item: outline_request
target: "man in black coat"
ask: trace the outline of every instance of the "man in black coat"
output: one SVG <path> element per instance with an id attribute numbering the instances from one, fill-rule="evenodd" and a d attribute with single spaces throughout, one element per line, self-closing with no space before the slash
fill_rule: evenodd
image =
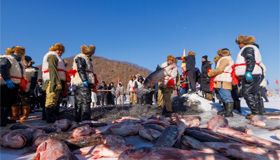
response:
<path id="1" fill-rule="evenodd" d="M 212 92 L 210 90 L 210 82 L 211 78 L 207 75 L 210 71 L 211 73 L 211 68 L 212 62 L 210 61 L 208 61 L 208 56 L 206 55 L 202 57 L 202 62 L 201 73 L 202 71 L 201 78 L 201 82 L 200 84 L 201 90 L 206 99 L 211 100 L 212 100 L 213 96 L 212 98 Z"/>
<path id="2" fill-rule="evenodd" d="M 187 57 L 176 57 L 176 59 L 181 59 L 181 60 L 185 59 L 186 63 L 186 70 L 187 74 L 191 89 L 191 93 L 195 93 L 196 91 L 196 76 L 195 63 L 196 65 L 195 56 L 197 54 L 191 51 L 189 51 Z"/>

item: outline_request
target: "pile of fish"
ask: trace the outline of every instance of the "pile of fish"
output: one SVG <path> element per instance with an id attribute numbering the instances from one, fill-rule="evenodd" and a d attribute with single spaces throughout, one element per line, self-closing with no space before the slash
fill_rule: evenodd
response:
<path id="1" fill-rule="evenodd" d="M 180 117 L 174 113 L 172 117 L 156 116 L 145 116 L 141 118 L 126 117 L 106 123 L 102 123 L 95 121 L 84 121 L 79 123 L 70 121 L 66 119 L 58 120 L 52 125 L 48 127 L 36 127 L 28 125 L 18 124 L 12 126 L 10 131 L 1 136 L 1 146 L 17 149 L 28 147 L 30 151 L 36 152 L 33 160 L 52 159 L 57 159 L 74 160 L 78 159 L 74 154 L 80 154 L 86 157 L 90 157 L 94 159 L 105 158 L 118 158 L 119 160 L 134 159 L 148 160 L 153 159 L 167 160 L 190 159 L 194 160 L 201 159 L 213 160 L 240 159 L 259 159 L 266 160 L 280 159 L 280 144 L 269 141 L 252 135 L 252 131 L 246 127 L 230 127 L 226 118 L 217 115 L 207 122 L 207 127 L 203 128 L 199 127 L 201 119 L 199 116 L 194 116 Z M 136 136 L 140 137 L 152 145 L 142 147 L 135 144 L 127 144 L 126 138 L 130 136 Z M 251 122 L 257 123 L 257 120 Z M 280 132 L 275 135 L 279 136 Z"/>

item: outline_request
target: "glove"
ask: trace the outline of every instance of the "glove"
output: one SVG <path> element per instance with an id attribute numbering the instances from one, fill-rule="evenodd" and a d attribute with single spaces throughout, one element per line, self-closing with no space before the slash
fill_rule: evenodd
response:
<path id="1" fill-rule="evenodd" d="M 246 71 L 245 78 L 247 82 L 251 82 L 253 79 L 252 75 L 250 71 Z"/>
<path id="2" fill-rule="evenodd" d="M 88 87 L 88 81 L 84 81 L 83 84 L 84 86 Z"/>
<path id="3" fill-rule="evenodd" d="M 7 86 L 9 89 L 13 89 L 15 87 L 11 79 L 7 79 L 5 82 L 6 82 Z"/>

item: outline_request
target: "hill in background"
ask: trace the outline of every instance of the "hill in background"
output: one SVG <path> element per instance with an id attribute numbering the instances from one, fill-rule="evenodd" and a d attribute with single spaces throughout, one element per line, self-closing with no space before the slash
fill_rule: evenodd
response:
<path id="1" fill-rule="evenodd" d="M 97 75 L 100 84 L 101 80 L 102 80 L 106 82 L 106 84 L 112 82 L 116 85 L 118 81 L 118 77 L 120 77 L 120 81 L 123 85 L 125 89 L 127 84 L 130 79 L 130 76 L 133 75 L 139 74 L 143 76 L 143 77 L 147 77 L 151 72 L 151 71 L 145 68 L 135 64 L 128 62 L 123 62 L 115 60 L 110 60 L 102 57 L 96 56 L 92 56 L 92 62 L 94 69 L 94 71 Z M 72 57 L 64 58 L 68 63 L 67 68 L 66 66 L 67 71 L 72 69 L 73 60 L 74 56 Z M 36 66 L 40 69 L 39 72 L 39 77 L 41 77 L 41 64 L 40 66 Z"/>

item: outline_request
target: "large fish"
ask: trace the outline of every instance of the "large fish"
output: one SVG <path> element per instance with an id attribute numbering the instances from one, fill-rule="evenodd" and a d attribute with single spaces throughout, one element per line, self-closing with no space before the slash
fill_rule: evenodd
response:
<path id="1" fill-rule="evenodd" d="M 238 159 L 242 159 L 259 160 L 268 160 L 270 159 L 268 155 L 266 155 L 268 152 L 268 150 L 264 148 L 252 146 L 247 146 L 242 144 L 236 143 L 226 143 L 208 142 L 204 142 L 204 144 L 220 152 L 225 156 L 231 156 Z"/>
<path id="2" fill-rule="evenodd" d="M 139 132 L 139 134 L 142 138 L 147 139 L 151 141 L 153 141 L 153 140 L 161 135 L 161 132 L 158 131 L 153 129 L 149 129 L 143 128 L 145 129 L 141 129 Z"/>
<path id="3" fill-rule="evenodd" d="M 254 126 L 263 128 L 267 125 L 266 124 L 264 121 L 258 120 L 249 120 L 247 123 Z"/>
<path id="4" fill-rule="evenodd" d="M 182 138 L 182 143 L 187 146 L 191 146 L 190 147 L 199 151 L 201 151 L 205 153 L 217 153 L 216 151 L 207 146 L 203 143 L 191 137 L 184 135 Z"/>
<path id="5" fill-rule="evenodd" d="M 164 77 L 167 76 L 167 73 L 174 68 L 175 68 L 179 67 L 174 63 L 172 64 L 167 66 L 163 68 L 161 68 L 158 66 L 156 71 L 152 72 L 145 80 L 143 84 L 143 85 L 145 88 L 154 86 L 157 83 L 164 80 Z"/>
<path id="6" fill-rule="evenodd" d="M 126 159 L 133 160 L 140 160 L 138 159 L 145 160 L 183 160 L 187 159 L 190 160 L 227 160 L 227 158 L 216 154 L 210 154 L 197 152 L 184 150 L 174 148 L 166 147 L 142 147 L 140 148 L 134 148 L 125 150 L 121 155 L 120 155 L 118 160 L 128 160 Z"/>
<path id="7" fill-rule="evenodd" d="M 112 134 L 116 135 L 125 136 L 135 135 L 139 133 L 139 129 L 140 131 L 143 127 L 142 128 L 141 124 L 137 123 L 118 123 L 114 125 L 113 125 L 106 130 L 105 133 L 108 134 Z"/>
<path id="8" fill-rule="evenodd" d="M 182 121 L 189 127 L 198 127 L 200 125 L 201 117 L 199 116 L 188 116 L 190 117 L 182 118 L 181 121 Z"/>
<path id="9" fill-rule="evenodd" d="M 160 132 L 163 132 L 165 128 L 166 127 L 160 126 L 162 125 L 152 124 L 147 124 L 142 126 L 146 129 L 152 129 L 156 130 Z"/>
<path id="10" fill-rule="evenodd" d="M 185 130 L 187 127 L 184 122 L 182 122 L 179 118 L 178 114 L 175 113 L 174 115 L 176 119 L 176 123 L 178 131 L 177 138 L 176 136 L 176 141 L 179 141 L 180 143 L 181 136 L 184 134 Z"/>
<path id="11" fill-rule="evenodd" d="M 187 128 L 184 133 L 184 134 L 192 137 L 202 142 L 229 142 L 225 139 L 223 139 L 217 136 L 212 135 L 208 133 L 198 130 L 194 130 Z"/>
<path id="12" fill-rule="evenodd" d="M 75 138 L 83 136 L 89 136 L 93 130 L 89 125 L 86 125 L 79 127 L 73 130 L 72 132 L 72 136 Z"/>
<path id="13" fill-rule="evenodd" d="M 177 139 L 176 140 L 178 133 L 178 131 L 177 126 L 173 125 L 171 125 L 167 127 L 162 133 L 159 137 L 156 142 L 153 146 L 156 147 L 172 147 L 175 143 Z"/>
<path id="14" fill-rule="evenodd" d="M 1 138 L 1 145 L 5 147 L 13 148 L 17 149 L 22 148 L 25 146 L 27 146 L 32 145 L 33 139 L 33 132 L 35 137 L 36 135 L 37 137 L 43 132 L 39 130 L 39 131 L 35 129 L 33 128 L 28 128 L 26 129 L 19 129 L 10 131 L 3 134 Z M 34 133 L 34 131 L 36 132 L 38 131 L 38 133 Z"/>
<path id="15" fill-rule="evenodd" d="M 209 129 L 215 132 L 218 128 L 223 127 L 228 127 L 228 123 L 227 119 L 222 116 L 217 115 L 217 116 L 214 117 L 207 122 L 207 129 Z"/>
<path id="16" fill-rule="evenodd" d="M 137 118 L 131 117 L 121 117 L 123 118 L 112 121 L 112 123 L 116 123 L 127 122 L 141 122 L 141 120 Z"/>
<path id="17" fill-rule="evenodd" d="M 280 120 L 280 116 L 268 116 L 263 119 L 276 120 Z"/>
<path id="18" fill-rule="evenodd" d="M 233 129 L 237 131 L 238 131 L 251 135 L 253 134 L 253 131 L 246 126 L 240 126 L 238 127 L 230 127 Z"/>
<path id="19" fill-rule="evenodd" d="M 78 159 L 69 149 L 66 144 L 61 141 L 52 138 L 48 138 L 48 139 L 39 145 L 37 149 L 36 154 L 33 159 L 34 160 L 49 160 L 53 159 L 60 160 L 58 159 L 69 160 L 78 160 Z"/>
<path id="20" fill-rule="evenodd" d="M 97 145 L 102 144 L 103 140 L 102 141 L 102 136 L 100 135 L 92 135 L 90 136 L 84 136 L 76 138 L 69 139 L 64 141 L 68 146 L 71 149 L 76 149 L 89 146 Z"/>
<path id="21" fill-rule="evenodd" d="M 236 131 L 230 128 L 223 128 L 221 127 L 217 129 L 216 132 L 226 135 L 242 140 L 244 142 L 248 142 L 253 144 L 260 145 L 266 148 L 274 150 L 279 150 L 280 148 L 280 144 L 269 141 L 255 136 L 246 134 L 238 131 Z"/>
<path id="22" fill-rule="evenodd" d="M 70 120 L 66 119 L 62 119 L 60 120 L 56 120 L 52 126 L 52 127 L 57 128 L 59 128 L 63 131 L 67 131 L 71 126 L 72 122 Z"/>
<path id="23" fill-rule="evenodd" d="M 49 135 L 41 135 L 39 136 L 35 139 L 33 141 L 33 145 L 37 147 L 43 142 L 48 139 Z"/>

